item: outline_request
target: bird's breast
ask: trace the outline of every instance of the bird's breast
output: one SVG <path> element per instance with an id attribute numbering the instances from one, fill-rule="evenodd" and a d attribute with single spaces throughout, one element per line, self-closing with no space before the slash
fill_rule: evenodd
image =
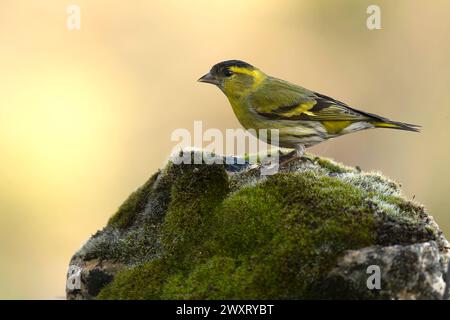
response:
<path id="1" fill-rule="evenodd" d="M 230 103 L 232 107 L 234 113 L 236 117 L 242 126 L 246 129 L 252 129 L 256 130 L 263 129 L 272 129 L 270 123 L 265 120 L 259 115 L 254 111 L 253 111 L 248 103 L 245 98 L 239 98 L 235 99 L 233 98 L 229 98 Z"/>

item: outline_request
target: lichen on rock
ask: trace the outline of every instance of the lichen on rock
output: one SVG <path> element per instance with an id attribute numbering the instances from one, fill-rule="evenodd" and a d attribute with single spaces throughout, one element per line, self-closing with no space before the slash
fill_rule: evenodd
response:
<path id="1" fill-rule="evenodd" d="M 71 263 L 81 269 L 94 265 L 94 280 L 81 271 L 82 289 L 67 290 L 67 298 L 104 299 L 298 299 L 321 298 L 375 299 L 379 298 L 402 299 L 436 299 L 442 297 L 444 290 L 444 277 L 449 256 L 448 243 L 432 218 L 421 205 L 406 199 L 401 193 L 399 185 L 377 173 L 367 173 L 320 157 L 310 161 L 298 161 L 280 169 L 280 173 L 270 176 L 261 176 L 260 168 L 247 165 L 207 164 L 168 164 L 163 170 L 156 173 L 122 205 L 103 230 L 96 233 L 73 257 Z M 381 268 L 382 288 L 370 290 L 366 284 L 368 265 L 377 265 Z M 95 281 L 95 290 L 87 290 L 90 281 Z M 108 269 L 109 264 L 117 267 Z"/>

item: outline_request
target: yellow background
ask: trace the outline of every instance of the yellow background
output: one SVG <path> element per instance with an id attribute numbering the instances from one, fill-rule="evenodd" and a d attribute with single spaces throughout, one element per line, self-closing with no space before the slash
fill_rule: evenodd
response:
<path id="1" fill-rule="evenodd" d="M 174 145 L 170 140 L 171 131 L 178 128 L 192 129 L 194 120 L 204 120 L 204 128 L 240 128 L 223 94 L 217 88 L 195 82 L 215 63 L 227 59 L 242 59 L 259 67 L 268 73 L 345 101 L 353 106 L 397 120 L 424 125 L 422 134 L 379 129 L 353 134 L 314 147 L 311 151 L 366 170 L 378 170 L 401 182 L 406 194 L 425 204 L 445 232 L 450 235 L 449 197 L 450 179 L 449 119 L 450 83 L 450 2 L 417 0 L 291 1 L 166 1 L 89 1 L 1 0 L 0 10 L 0 298 L 64 298 L 65 275 L 70 257 L 92 233 L 104 226 L 108 218 L 129 194 L 161 166 Z M 69 31 L 66 27 L 66 7 L 72 3 L 81 6 L 81 31 Z M 374 3 L 381 6 L 382 30 L 369 31 L 366 27 L 367 6 Z"/>

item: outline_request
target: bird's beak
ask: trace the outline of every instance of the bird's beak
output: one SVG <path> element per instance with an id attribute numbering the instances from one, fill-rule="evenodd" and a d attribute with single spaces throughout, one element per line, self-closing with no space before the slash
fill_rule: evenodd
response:
<path id="1" fill-rule="evenodd" d="M 219 81 L 210 73 L 205 74 L 205 75 L 198 79 L 198 82 L 211 83 L 209 84 L 219 85 Z"/>

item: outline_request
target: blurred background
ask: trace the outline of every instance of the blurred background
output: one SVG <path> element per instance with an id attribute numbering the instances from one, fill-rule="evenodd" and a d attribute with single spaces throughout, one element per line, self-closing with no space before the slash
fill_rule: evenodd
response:
<path id="1" fill-rule="evenodd" d="M 349 135 L 315 146 L 310 151 L 365 170 L 380 171 L 402 184 L 406 195 L 424 204 L 445 232 L 450 237 L 450 167 L 449 128 L 450 74 L 450 1 L 400 0 L 395 2 L 386 0 L 246 1 L 111 1 L 1 0 L 0 8 L 0 298 L 41 299 L 64 298 L 66 272 L 71 255 L 94 233 L 105 225 L 108 218 L 132 191 L 142 184 L 156 170 L 161 167 L 175 143 L 170 140 L 171 132 L 178 128 L 193 129 L 193 120 L 203 120 L 203 128 L 240 128 L 225 97 L 218 89 L 195 82 L 215 63 L 227 59 L 241 59 L 261 68 L 268 73 L 342 100 L 355 107 L 397 120 L 424 125 L 422 134 L 385 130 L 372 130 Z M 382 30 L 367 30 L 367 8 L 372 3 L 381 7 Z M 76 3 L 81 9 L 81 30 L 68 31 L 66 7 Z"/>

